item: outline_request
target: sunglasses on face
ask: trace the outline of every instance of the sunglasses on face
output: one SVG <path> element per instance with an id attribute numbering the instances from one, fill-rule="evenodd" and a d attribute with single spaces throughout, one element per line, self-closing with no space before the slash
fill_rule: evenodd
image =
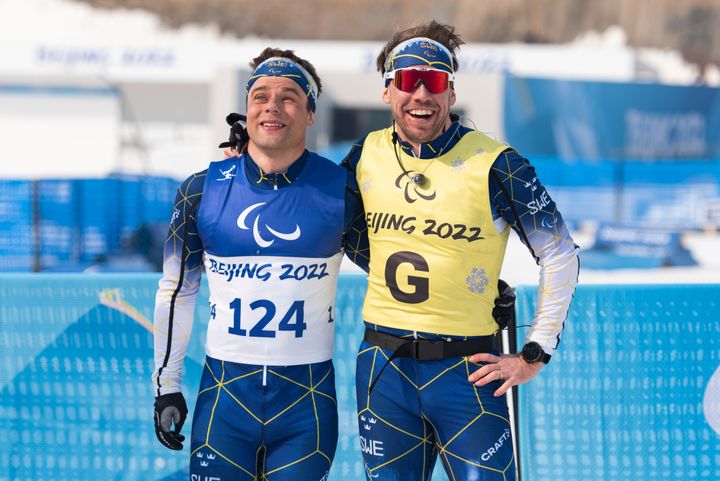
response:
<path id="1" fill-rule="evenodd" d="M 403 69 L 405 70 L 395 70 L 386 74 L 386 79 L 392 82 L 395 87 L 404 92 L 411 93 L 422 83 L 431 94 L 439 94 L 444 92 L 449 88 L 455 77 L 445 71 L 435 70 Z"/>

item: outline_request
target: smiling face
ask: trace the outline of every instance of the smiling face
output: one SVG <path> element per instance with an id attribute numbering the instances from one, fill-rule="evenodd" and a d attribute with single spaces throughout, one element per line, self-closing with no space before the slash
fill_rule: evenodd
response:
<path id="1" fill-rule="evenodd" d="M 279 77 L 260 77 L 253 85 L 248 95 L 247 104 L 247 128 L 250 139 L 249 147 L 251 155 L 255 156 L 254 150 L 259 150 L 268 155 L 291 156 L 299 156 L 305 148 L 306 129 L 314 123 L 314 114 L 308 109 L 308 101 L 304 93 L 296 82 L 287 78 Z"/>
<path id="2" fill-rule="evenodd" d="M 400 90 L 391 83 L 385 90 L 383 94 L 383 101 L 391 107 L 392 114 L 396 124 L 396 128 L 400 137 L 417 147 L 418 144 L 430 142 L 439 136 L 450 126 L 451 122 L 449 115 L 450 107 L 455 104 L 456 98 L 454 90 L 450 88 L 439 94 L 431 94 L 423 83 L 419 83 L 416 89 L 410 93 Z"/>

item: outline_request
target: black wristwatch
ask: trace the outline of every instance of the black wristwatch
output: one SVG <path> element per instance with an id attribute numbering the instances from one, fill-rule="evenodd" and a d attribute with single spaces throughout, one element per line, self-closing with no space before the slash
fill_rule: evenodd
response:
<path id="1" fill-rule="evenodd" d="M 527 342 L 522 349 L 520 356 L 528 363 L 542 362 L 546 364 L 550 361 L 551 355 L 545 353 L 540 345 L 536 342 Z"/>

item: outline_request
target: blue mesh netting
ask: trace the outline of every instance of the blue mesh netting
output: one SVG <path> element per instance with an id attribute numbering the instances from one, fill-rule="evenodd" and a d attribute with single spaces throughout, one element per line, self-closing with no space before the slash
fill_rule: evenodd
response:
<path id="1" fill-rule="evenodd" d="M 708 286 L 582 286 L 578 289 L 560 348 L 550 365 L 521 390 L 521 457 L 525 480 L 704 480 L 720 479 L 720 436 L 710 425 L 720 426 L 720 392 L 720 380 L 710 381 L 720 364 L 720 285 Z M 59 275 L 3 274 L 0 281 L 0 481 L 35 479 L 52 480 L 95 479 L 134 480 L 187 480 L 188 452 L 170 452 L 156 441 L 152 427 L 152 311 L 158 275 Z M 362 479 L 363 471 L 356 435 L 355 394 L 353 383 L 355 356 L 362 332 L 360 309 L 366 283 L 364 277 L 342 276 L 338 290 L 335 359 L 340 429 L 340 438 L 330 480 Z M 192 413 L 203 356 L 207 289 L 204 284 L 197 304 L 195 330 L 187 358 L 184 390 Z M 528 323 L 534 308 L 535 288 L 519 287 L 519 324 Z M 434 480 L 447 479 L 439 466 Z"/>

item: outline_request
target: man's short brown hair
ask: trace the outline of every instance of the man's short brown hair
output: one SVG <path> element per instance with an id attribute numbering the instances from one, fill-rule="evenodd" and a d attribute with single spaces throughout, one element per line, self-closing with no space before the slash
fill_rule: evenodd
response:
<path id="1" fill-rule="evenodd" d="M 378 72 L 385 74 L 385 63 L 390 52 L 398 45 L 404 41 L 418 37 L 425 37 L 436 41 L 446 47 L 452 53 L 453 70 L 457 70 L 459 66 L 455 52 L 464 42 L 459 35 L 455 33 L 455 27 L 450 25 L 442 24 L 433 20 L 429 23 L 416 26 L 402 31 L 396 32 L 390 40 L 386 44 L 377 58 L 376 64 Z"/>

